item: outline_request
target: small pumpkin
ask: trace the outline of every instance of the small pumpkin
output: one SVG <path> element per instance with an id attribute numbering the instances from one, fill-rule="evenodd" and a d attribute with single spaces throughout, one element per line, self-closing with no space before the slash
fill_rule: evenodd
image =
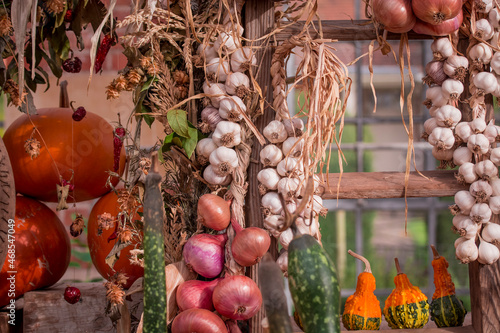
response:
<path id="1" fill-rule="evenodd" d="M 342 317 L 343 326 L 348 330 L 379 330 L 381 322 L 381 312 L 380 303 L 374 293 L 376 286 L 375 278 L 372 273 L 369 261 L 364 257 L 349 250 L 348 253 L 352 256 L 362 261 L 365 265 L 365 271 L 359 274 L 355 293 L 347 298 Z"/>
<path id="2" fill-rule="evenodd" d="M 404 328 L 408 329 L 421 328 L 429 321 L 429 306 L 427 296 L 421 292 L 420 288 L 411 284 L 407 275 L 402 272 L 397 258 L 395 258 L 395 263 L 398 275 L 394 278 L 395 288 L 386 300 L 383 312 L 385 318 L 391 328 L 396 329 L 400 329 Z"/>
<path id="3" fill-rule="evenodd" d="M 430 312 L 431 318 L 435 323 L 437 327 L 449 327 L 462 326 L 467 312 L 464 307 L 462 301 L 456 297 L 455 291 L 455 287 L 450 274 L 447 269 L 449 264 L 445 258 L 440 255 L 435 247 L 431 245 L 434 257 L 432 261 L 432 264 L 434 272 L 434 279 L 435 291 L 432 297 L 432 301 L 430 305 Z"/>

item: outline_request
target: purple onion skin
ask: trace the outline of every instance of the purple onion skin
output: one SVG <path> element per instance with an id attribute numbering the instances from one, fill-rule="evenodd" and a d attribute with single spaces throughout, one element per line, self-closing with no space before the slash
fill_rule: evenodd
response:
<path id="1" fill-rule="evenodd" d="M 224 248 L 227 238 L 225 234 L 218 235 L 204 234 L 198 234 L 191 237 L 184 246 L 183 251 L 183 257 L 185 262 L 188 267 L 200 275 L 206 278 L 213 278 L 219 275 L 222 271 L 225 259 Z"/>

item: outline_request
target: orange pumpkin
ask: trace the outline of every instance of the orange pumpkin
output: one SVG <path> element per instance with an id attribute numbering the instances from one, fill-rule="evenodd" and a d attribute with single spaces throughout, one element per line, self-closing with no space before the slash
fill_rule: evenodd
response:
<path id="1" fill-rule="evenodd" d="M 63 224 L 54 212 L 41 202 L 30 198 L 18 196 L 16 200 L 16 205 L 14 233 L 11 238 L 12 242 L 7 241 L 13 251 L 9 253 L 0 273 L 0 308 L 8 303 L 10 299 L 19 297 L 29 291 L 53 285 L 64 275 L 70 262 L 71 251 L 69 238 Z M 15 278 L 15 291 L 11 294 L 11 285 L 8 278 Z M 18 273 L 8 273 L 13 271 Z"/>
<path id="2" fill-rule="evenodd" d="M 118 197 L 114 191 L 105 195 L 98 200 L 93 207 L 89 217 L 87 239 L 92 262 L 99 273 L 103 278 L 108 279 L 118 272 L 124 273 L 128 278 L 125 288 L 129 288 L 136 279 L 144 275 L 144 269 L 140 266 L 131 264 L 129 259 L 131 250 L 137 247 L 138 237 L 132 237 L 132 243 L 120 251 L 119 258 L 111 268 L 106 262 L 106 258 L 113 248 L 117 240 L 115 232 L 116 232 L 117 223 L 107 230 L 102 228 L 99 236 L 99 227 L 98 216 L 107 213 L 111 215 L 114 220 L 118 219 L 118 215 L 120 212 L 120 205 L 118 202 Z M 137 225 L 134 221 L 140 220 L 140 216 L 137 214 L 130 220 Z"/>
<path id="3" fill-rule="evenodd" d="M 61 177 L 66 181 L 72 180 L 75 189 L 71 194 L 77 202 L 97 198 L 110 191 L 106 184 L 109 175 L 107 171 L 113 171 L 113 127 L 104 119 L 98 115 L 90 112 L 80 121 L 73 121 L 72 116 L 73 112 L 71 108 L 48 108 L 38 110 L 36 115 L 23 114 L 12 123 L 6 131 L 3 138 L 12 166 L 17 192 L 43 201 L 52 202 L 58 201 L 56 184 L 61 184 Z M 33 138 L 40 142 L 40 156 L 33 158 L 26 152 L 24 147 L 26 140 Z M 125 153 L 122 147 L 120 159 L 120 167 L 116 172 L 120 174 L 124 171 Z M 119 180 L 115 177 L 112 182 L 115 186 Z"/>

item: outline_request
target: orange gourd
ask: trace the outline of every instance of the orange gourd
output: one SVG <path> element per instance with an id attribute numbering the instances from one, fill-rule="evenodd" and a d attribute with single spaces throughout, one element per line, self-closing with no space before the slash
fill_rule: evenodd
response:
<path id="1" fill-rule="evenodd" d="M 395 262 L 398 273 L 394 279 L 395 287 L 387 299 L 383 310 L 384 316 L 390 327 L 397 329 L 408 328 L 410 329 L 423 327 L 428 321 L 429 317 L 429 306 L 427 297 L 418 287 L 411 284 L 407 275 L 402 272 L 397 258 L 395 258 Z"/>
<path id="2" fill-rule="evenodd" d="M 447 327 L 462 326 L 467 312 L 464 307 L 462 301 L 457 298 L 455 294 L 455 287 L 448 269 L 449 263 L 444 257 L 440 256 L 436 248 L 432 244 L 431 246 L 434 257 L 432 261 L 432 264 L 434 272 L 434 281 L 435 289 L 430 306 L 430 311 L 431 319 L 435 322 L 437 327 Z"/>
<path id="3" fill-rule="evenodd" d="M 354 257 L 362 261 L 365 265 L 365 271 L 359 274 L 355 293 L 347 298 L 344 309 L 342 320 L 344 327 L 348 330 L 379 330 L 381 322 L 381 312 L 380 303 L 374 293 L 376 286 L 376 282 L 371 270 L 370 264 L 367 259 L 349 250 L 348 253 Z"/>

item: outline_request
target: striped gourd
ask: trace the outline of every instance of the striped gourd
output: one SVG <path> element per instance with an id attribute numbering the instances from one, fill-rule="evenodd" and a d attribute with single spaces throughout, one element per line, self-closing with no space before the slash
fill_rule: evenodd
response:
<path id="1" fill-rule="evenodd" d="M 397 258 L 395 258 L 396 267 L 398 273 L 394 279 L 395 288 L 386 300 L 383 312 L 385 318 L 391 328 L 398 329 L 406 328 L 407 329 L 422 328 L 429 320 L 429 305 L 426 297 L 417 286 L 413 286 L 410 282 L 406 274 L 402 272 Z"/>
<path id="2" fill-rule="evenodd" d="M 146 178 L 145 185 L 144 208 L 144 238 L 143 242 L 144 250 L 144 324 L 143 329 L 144 333 L 158 333 L 167 332 L 166 309 L 166 287 L 165 270 L 164 247 L 162 232 L 163 232 L 163 201 L 160 189 L 161 175 L 156 172 L 150 172 Z"/>
<path id="3" fill-rule="evenodd" d="M 437 327 L 449 327 L 462 326 L 467 312 L 464 307 L 462 301 L 457 298 L 455 294 L 455 286 L 447 269 L 449 265 L 446 259 L 439 254 L 435 247 L 431 245 L 434 257 L 432 263 L 434 274 L 434 279 L 435 289 L 430 306 L 430 312 L 431 318 L 435 323 Z"/>
<path id="4" fill-rule="evenodd" d="M 379 330 L 381 322 L 381 314 L 380 303 L 374 293 L 376 286 L 376 282 L 371 270 L 370 264 L 367 259 L 349 250 L 348 253 L 365 263 L 365 271 L 359 274 L 355 293 L 347 298 L 342 317 L 343 326 L 348 330 Z"/>

